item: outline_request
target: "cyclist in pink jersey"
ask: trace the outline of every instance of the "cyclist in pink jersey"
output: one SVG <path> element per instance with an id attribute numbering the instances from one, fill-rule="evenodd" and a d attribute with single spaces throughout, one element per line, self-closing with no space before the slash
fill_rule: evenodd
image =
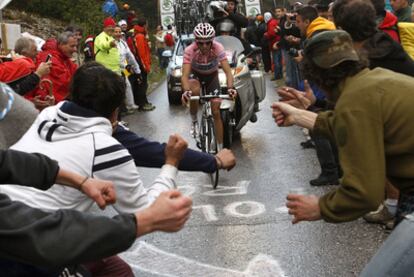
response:
<path id="1" fill-rule="evenodd" d="M 198 119 L 197 115 L 198 109 L 198 101 L 192 101 L 189 100 L 190 96 L 196 96 L 200 95 L 201 88 L 201 84 L 204 83 L 206 88 L 206 93 L 211 93 L 217 89 L 220 90 L 220 86 L 218 74 L 219 65 L 221 66 L 226 75 L 227 81 L 227 90 L 230 96 L 234 97 L 238 94 L 233 86 L 233 76 L 222 45 L 214 41 L 215 33 L 214 28 L 208 23 L 199 23 L 194 30 L 195 42 L 190 45 L 185 49 L 182 73 L 182 87 L 184 92 L 182 96 L 182 101 L 185 105 L 190 101 L 190 111 L 192 121 L 191 130 L 191 135 L 196 139 L 198 128 Z M 220 113 L 220 109 L 221 99 L 213 99 L 211 104 L 215 127 L 218 149 L 219 152 L 223 147 L 223 125 Z M 195 78 L 189 78 L 192 73 Z"/>

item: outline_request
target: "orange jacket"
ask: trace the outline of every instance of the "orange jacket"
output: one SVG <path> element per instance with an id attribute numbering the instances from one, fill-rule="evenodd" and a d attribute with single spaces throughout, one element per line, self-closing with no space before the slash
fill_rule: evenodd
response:
<path id="1" fill-rule="evenodd" d="M 149 46 L 148 41 L 146 37 L 146 32 L 145 28 L 137 25 L 134 28 L 136 34 L 135 37 L 135 45 L 138 53 L 137 53 L 142 64 L 142 66 L 145 68 L 141 68 L 141 70 L 145 70 L 146 73 L 149 73 L 151 69 L 151 52 Z"/>

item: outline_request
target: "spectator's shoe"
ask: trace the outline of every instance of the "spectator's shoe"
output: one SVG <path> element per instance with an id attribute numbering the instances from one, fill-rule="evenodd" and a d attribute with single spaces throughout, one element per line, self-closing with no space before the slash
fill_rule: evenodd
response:
<path id="1" fill-rule="evenodd" d="M 148 104 L 144 104 L 142 107 L 141 106 L 139 110 L 142 111 L 151 111 L 155 109 L 155 106 L 150 103 L 146 103 Z"/>
<path id="2" fill-rule="evenodd" d="M 330 175 L 320 174 L 319 177 L 310 181 L 310 185 L 313 186 L 318 186 L 335 185 L 339 185 L 339 181 L 336 175 Z"/>
<path id="3" fill-rule="evenodd" d="M 315 146 L 313 142 L 311 141 L 313 140 L 308 139 L 310 140 L 307 140 L 303 142 L 300 143 L 300 144 L 304 150 L 305 149 L 315 148 Z"/>
<path id="4" fill-rule="evenodd" d="M 387 228 L 391 227 L 391 230 L 394 226 L 394 217 L 388 210 L 385 205 L 381 204 L 377 210 L 369 213 L 364 216 L 363 215 L 363 219 L 369 223 L 379 224 L 383 225 Z"/>
<path id="5" fill-rule="evenodd" d="M 190 134 L 192 138 L 197 139 L 199 138 L 199 126 L 198 121 L 193 121 L 191 127 Z"/>

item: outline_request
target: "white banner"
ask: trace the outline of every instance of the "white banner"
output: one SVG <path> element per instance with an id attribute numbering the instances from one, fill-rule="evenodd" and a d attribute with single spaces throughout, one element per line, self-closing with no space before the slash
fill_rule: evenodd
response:
<path id="1" fill-rule="evenodd" d="M 174 1 L 172 0 L 158 0 L 160 1 L 159 3 L 161 19 L 161 24 L 165 27 L 171 24 L 171 26 L 174 22 Z"/>
<path id="2" fill-rule="evenodd" d="M 0 10 L 4 8 L 5 6 L 11 2 L 11 0 L 0 0 Z"/>
<path id="3" fill-rule="evenodd" d="M 261 14 L 261 9 L 260 0 L 245 0 L 246 14 L 247 17 L 254 17 L 258 14 Z"/>

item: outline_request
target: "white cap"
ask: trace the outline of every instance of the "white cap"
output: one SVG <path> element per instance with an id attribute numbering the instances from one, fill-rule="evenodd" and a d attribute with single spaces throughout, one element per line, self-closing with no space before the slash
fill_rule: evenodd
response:
<path id="1" fill-rule="evenodd" d="M 122 27 L 121 26 L 123 25 L 127 25 L 127 22 L 125 20 L 121 20 L 118 22 L 118 26 Z"/>
<path id="2" fill-rule="evenodd" d="M 264 12 L 264 19 L 265 23 L 268 23 L 272 18 L 272 14 L 270 12 L 266 12 L 265 14 Z"/>

